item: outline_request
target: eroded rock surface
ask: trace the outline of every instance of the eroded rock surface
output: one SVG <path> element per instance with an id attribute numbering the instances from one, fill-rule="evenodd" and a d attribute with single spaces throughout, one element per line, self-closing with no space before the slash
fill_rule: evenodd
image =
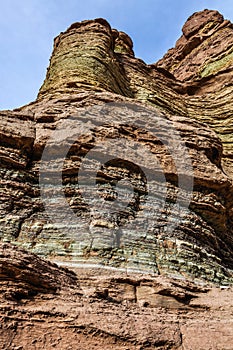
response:
<path id="1" fill-rule="evenodd" d="M 105 20 L 99 19 L 74 24 L 55 39 L 53 52 L 45 81 L 35 102 L 13 111 L 1 112 L 0 132 L 1 136 L 1 216 L 0 221 L 1 239 L 6 242 L 13 242 L 42 256 L 75 263 L 99 264 L 125 269 L 141 270 L 158 274 L 170 274 L 205 279 L 219 283 L 228 284 L 232 282 L 233 259 L 232 215 L 233 211 L 233 193 L 231 163 L 232 103 L 231 60 L 227 53 L 232 39 L 232 24 L 223 20 L 221 15 L 213 11 L 205 11 L 190 18 L 183 28 L 184 35 L 175 48 L 156 64 L 148 65 L 134 56 L 132 41 L 126 34 L 111 28 Z M 86 202 L 82 199 L 78 186 L 79 167 L 84 157 L 99 143 L 103 149 L 105 140 L 123 138 L 126 143 L 135 142 L 144 150 L 141 155 L 145 162 L 145 173 L 152 173 L 158 160 L 167 184 L 166 205 L 162 205 L 161 185 L 159 180 L 152 181 L 152 188 L 157 189 L 153 198 L 157 207 L 146 199 L 148 194 L 147 179 L 136 165 L 138 160 L 132 156 L 131 163 L 116 159 L 103 165 L 96 179 L 102 190 L 102 195 L 110 202 L 114 202 L 114 193 L 107 194 L 109 186 L 113 188 L 119 180 L 127 179 L 134 186 L 134 201 L 115 216 L 109 217 L 100 211 L 99 216 L 93 218 Z M 63 187 L 67 204 L 76 217 L 75 225 L 64 216 L 63 208 L 54 194 L 56 186 L 48 187 L 59 218 L 57 222 L 51 221 L 42 201 L 39 180 L 40 161 L 45 147 L 59 125 L 70 117 L 89 126 L 89 131 L 75 140 L 66 157 L 62 175 Z M 159 117 L 160 122 L 169 121 L 178 132 L 187 149 L 193 168 L 191 173 L 184 170 L 187 157 L 179 157 L 182 164 L 182 176 L 194 177 L 194 187 L 181 191 L 181 197 L 185 200 L 191 193 L 191 200 L 188 213 L 181 203 L 179 214 L 173 209 L 179 190 L 178 171 L 173 158 L 163 143 L 149 131 L 154 122 L 153 115 Z M 64 161 L 60 154 L 70 130 L 68 126 L 64 127 L 56 143 L 50 140 L 49 147 L 58 163 Z M 217 55 L 218 62 L 225 53 L 229 59 L 217 64 L 218 69 L 207 63 Z M 178 221 L 182 215 L 187 214 L 172 231 L 167 230 L 172 211 L 172 221 Z M 131 125 L 136 109 L 141 125 Z M 49 158 L 46 168 L 50 177 L 53 172 Z M 127 220 L 136 224 L 133 228 L 124 228 Z M 160 125 L 157 129 L 164 136 L 168 131 Z M 95 176 L 96 167 L 92 163 L 90 175 Z M 199 62 L 194 62 L 195 72 L 192 65 L 192 53 Z M 112 110 L 105 106 L 109 103 L 116 103 Z M 219 40 L 226 43 L 216 49 Z M 204 47 L 208 47 L 208 54 L 204 55 Z M 91 204 L 95 205 L 99 201 L 94 198 Z M 146 158 L 149 150 L 152 158 Z M 155 207 L 159 210 L 151 216 Z"/>
<path id="2" fill-rule="evenodd" d="M 233 338 L 232 300 L 233 292 L 232 288 L 217 288 L 210 285 L 198 284 L 179 279 L 173 279 L 160 276 L 155 277 L 143 274 L 129 274 L 108 270 L 77 269 L 73 272 L 45 261 L 32 254 L 7 244 L 1 244 L 1 255 L 0 276 L 1 280 L 0 311 L 1 324 L 0 333 L 0 348 L 12 350 L 19 349 L 26 350 L 43 349 L 120 349 L 124 350 L 155 349 L 192 349 L 196 350 L 207 349 L 231 349 Z"/>
<path id="3" fill-rule="evenodd" d="M 209 125 L 219 136 L 223 144 L 223 157 L 222 164 L 226 173 L 233 177 L 233 142 L 232 138 L 233 132 L 233 125 L 232 116 L 233 106 L 232 102 L 233 80 L 233 25 L 229 20 L 225 20 L 222 15 L 215 11 L 206 10 L 194 14 L 188 19 L 183 28 L 183 35 L 177 42 L 175 48 L 169 50 L 167 54 L 156 64 L 157 67 L 164 69 L 169 72 L 180 82 L 186 90 L 184 98 L 184 112 L 191 117 L 201 121 Z"/>

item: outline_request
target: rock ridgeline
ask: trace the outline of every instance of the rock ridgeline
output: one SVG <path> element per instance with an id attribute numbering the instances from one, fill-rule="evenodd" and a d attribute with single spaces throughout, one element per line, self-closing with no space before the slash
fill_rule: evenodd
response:
<path id="1" fill-rule="evenodd" d="M 233 105 L 232 101 L 233 81 L 233 25 L 229 20 L 225 20 L 221 14 L 216 11 L 206 10 L 202 12 L 193 14 L 187 21 L 182 29 L 183 33 L 182 37 L 177 41 L 175 48 L 169 50 L 167 54 L 156 64 L 156 67 L 163 69 L 173 75 L 176 80 L 180 81 L 185 89 L 184 104 L 184 113 L 189 116 L 207 124 L 216 132 L 222 141 L 223 147 L 222 165 L 225 172 L 232 178 L 233 176 L 233 124 L 232 117 Z"/>
<path id="2" fill-rule="evenodd" d="M 37 100 L 28 105 L 13 111 L 2 111 L 0 127 L 1 141 L 1 168 L 0 225 L 2 241 L 15 243 L 40 255 L 76 263 L 100 264 L 123 269 L 128 268 L 162 274 L 167 273 L 205 279 L 220 283 L 232 282 L 233 258 L 233 238 L 232 219 L 233 215 L 232 120 L 232 74 L 233 60 L 230 47 L 233 40 L 233 26 L 215 11 L 206 10 L 190 17 L 183 28 L 183 35 L 174 49 L 170 50 L 157 64 L 148 65 L 134 56 L 132 41 L 127 35 L 114 29 L 102 18 L 74 24 L 55 39 L 53 52 L 45 81 L 39 92 Z M 98 182 L 103 188 L 114 187 L 119 180 L 128 179 L 134 188 L 134 201 L 115 218 L 91 218 L 90 212 L 77 187 L 79 170 L 83 158 L 98 142 L 103 145 L 108 138 L 122 138 L 128 142 L 134 141 L 151 152 L 151 156 L 159 160 L 167 183 L 166 205 L 158 209 L 158 220 L 149 217 L 154 205 L 145 200 L 147 193 L 145 173 L 153 171 L 154 162 L 146 162 L 144 175 L 135 165 L 135 159 L 125 162 L 120 159 L 106 163 L 98 174 Z M 89 131 L 73 143 L 66 157 L 62 173 L 63 189 L 68 204 L 77 218 L 77 224 L 74 228 L 70 222 L 51 222 L 46 212 L 40 195 L 39 176 L 40 161 L 45 147 L 54 130 L 71 116 L 89 124 Z M 188 214 L 181 204 L 180 214 L 187 214 L 172 232 L 162 230 L 169 225 L 169 216 L 179 190 L 176 168 L 164 145 L 149 132 L 153 113 L 173 124 L 187 148 L 193 167 L 194 184 Z M 62 162 L 59 152 L 64 146 L 69 129 L 63 129 L 63 133 L 50 148 L 58 162 Z M 134 220 L 137 215 L 136 228 L 125 230 L 123 237 L 117 235 L 126 220 Z M 154 197 L 157 204 L 161 203 L 160 182 L 155 180 L 152 187 L 157 188 L 157 193 Z M 141 117 L 142 126 L 134 127 L 131 123 L 136 111 Z M 104 110 L 107 103 L 117 103 L 114 110 Z M 62 214 L 62 207 L 54 196 L 58 215 Z M 145 218 L 152 222 L 149 228 L 142 227 Z M 189 188 L 181 193 L 185 199 L 190 194 Z M 103 109 L 100 115 L 95 112 L 96 105 Z M 49 159 L 47 165 L 48 173 L 53 173 Z M 91 164 L 91 176 L 95 175 L 95 165 Z M 82 224 L 83 220 L 89 223 L 89 230 Z M 184 170 L 186 159 L 180 159 Z M 174 221 L 180 215 L 175 212 Z M 112 193 L 107 199 L 113 201 Z M 162 128 L 161 135 L 167 132 Z M 54 187 L 47 190 L 53 193 Z M 67 230 L 73 234 L 66 235 Z M 146 150 L 142 158 L 147 156 Z"/>

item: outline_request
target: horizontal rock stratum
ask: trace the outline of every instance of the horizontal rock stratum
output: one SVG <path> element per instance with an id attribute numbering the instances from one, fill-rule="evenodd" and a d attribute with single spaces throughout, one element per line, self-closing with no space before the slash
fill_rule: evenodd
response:
<path id="1" fill-rule="evenodd" d="M 0 336 L 0 349 L 19 349 L 32 350 L 36 349 L 87 350 L 91 349 L 100 350 L 136 350 L 145 349 L 170 350 L 231 349 L 233 338 L 232 300 L 233 288 L 221 288 L 199 285 L 189 281 L 173 279 L 162 276 L 152 276 L 109 271 L 85 269 L 76 269 L 77 277 L 74 272 L 42 260 L 38 256 L 8 244 L 0 244 L 0 317 L 1 321 Z"/>
<path id="2" fill-rule="evenodd" d="M 0 124 L 1 146 L 1 175 L 0 218 L 1 240 L 19 245 L 41 256 L 72 264 L 100 265 L 114 268 L 203 279 L 219 283 L 232 283 L 233 257 L 233 163 L 232 113 L 233 25 L 217 12 L 206 10 L 190 17 L 183 28 L 183 35 L 172 49 L 157 63 L 149 65 L 134 56 L 132 40 L 124 33 L 111 28 L 104 19 L 89 20 L 73 24 L 54 40 L 54 48 L 46 78 L 35 101 L 13 111 L 2 111 Z M 89 169 L 85 172 L 82 168 L 84 162 Z"/>

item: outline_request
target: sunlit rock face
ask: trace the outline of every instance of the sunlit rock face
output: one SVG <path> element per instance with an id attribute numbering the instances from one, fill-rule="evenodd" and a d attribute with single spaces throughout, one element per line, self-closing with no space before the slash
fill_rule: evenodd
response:
<path id="1" fill-rule="evenodd" d="M 186 91 L 184 98 L 184 112 L 191 117 L 207 124 L 219 135 L 223 145 L 223 150 L 222 165 L 225 172 L 233 179 L 233 121 L 232 117 L 233 107 L 232 97 L 233 87 L 233 24 L 216 11 L 205 10 L 194 14 L 189 18 L 182 29 L 183 34 L 176 44 L 175 48 L 169 50 L 167 54 L 156 64 L 156 67 L 164 69 L 169 72 L 185 87 Z"/>
<path id="2" fill-rule="evenodd" d="M 99 19 L 76 23 L 54 40 L 54 48 L 46 78 L 39 92 L 37 100 L 17 110 L 1 112 L 0 132 L 1 136 L 1 216 L 0 223 L 2 240 L 16 243 L 40 255 L 70 263 L 93 264 L 153 273 L 182 275 L 224 283 L 232 282 L 233 258 L 232 218 L 233 210 L 232 161 L 232 97 L 230 44 L 233 39 L 232 24 L 226 21 L 216 11 L 204 11 L 191 17 L 183 28 L 183 36 L 164 58 L 156 64 L 148 65 L 134 56 L 132 40 L 124 33 L 111 28 L 105 20 Z M 225 45 L 217 45 L 224 40 Z"/>
<path id="3" fill-rule="evenodd" d="M 31 349 L 35 348 L 42 349 L 87 349 L 104 350 L 115 349 L 119 350 L 157 349 L 178 350 L 191 348 L 197 350 L 201 348 L 224 349 L 230 348 L 232 343 L 232 304 L 233 288 L 228 286 L 212 286 L 208 283 L 197 283 L 184 279 L 170 278 L 166 276 L 151 276 L 147 274 L 125 273 L 100 269 L 76 268 L 72 271 L 45 260 L 32 253 L 8 243 L 0 243 L 0 307 L 2 320 L 0 334 L 0 349 L 18 348 Z M 224 327 L 219 327 L 219 322 L 224 323 Z"/>

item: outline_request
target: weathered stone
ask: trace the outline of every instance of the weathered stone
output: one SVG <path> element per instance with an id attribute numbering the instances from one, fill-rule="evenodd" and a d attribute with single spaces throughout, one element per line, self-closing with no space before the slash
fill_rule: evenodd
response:
<path id="1" fill-rule="evenodd" d="M 192 349 L 196 350 L 205 349 L 231 349 L 233 339 L 232 300 L 233 292 L 232 288 L 215 287 L 162 276 L 154 276 L 122 273 L 110 270 L 74 269 L 75 272 L 57 266 L 41 259 L 37 256 L 7 244 L 0 244 L 0 276 L 1 280 L 0 293 L 0 349 L 84 349 L 107 350 L 111 349 L 130 350 L 148 349 L 171 350 Z"/>
<path id="2" fill-rule="evenodd" d="M 175 48 L 169 50 L 167 54 L 156 64 L 156 68 L 161 68 L 172 74 L 178 82 L 182 83 L 184 90 L 183 103 L 184 105 L 183 112 L 190 117 L 201 121 L 209 125 L 219 136 L 223 144 L 223 155 L 222 164 L 225 172 L 233 178 L 233 141 L 232 137 L 233 133 L 233 125 L 232 118 L 233 106 L 232 102 L 233 82 L 233 26 L 231 22 L 225 19 L 216 11 L 204 10 L 206 11 L 196 13 L 189 18 L 183 28 L 183 35 L 177 42 Z"/>
<path id="3" fill-rule="evenodd" d="M 19 249 L 9 244 L 0 244 L 0 277 L 1 281 L 0 292 L 1 298 L 18 301 L 33 297 L 38 294 L 43 293 L 48 294 L 55 293 L 63 287 L 70 286 L 77 284 L 77 279 L 76 275 L 67 269 L 63 268 L 59 269 L 57 265 L 41 260 L 38 256 Z"/>
<path id="4" fill-rule="evenodd" d="M 154 65 L 148 65 L 134 57 L 133 43 L 127 35 L 114 29 L 103 19 L 76 23 L 55 39 L 54 49 L 46 79 L 35 102 L 15 111 L 0 112 L 0 235 L 3 242 L 13 242 L 0 244 L 0 308 L 1 314 L 0 349 L 116 349 L 121 350 L 164 349 L 231 349 L 233 341 L 232 298 L 233 243 L 232 128 L 232 24 L 215 11 L 206 11 L 190 16 L 183 28 L 183 36 L 164 58 Z M 99 198 L 93 197 L 91 187 L 88 193 L 94 206 L 102 199 L 113 204 L 118 195 L 115 186 L 122 179 L 129 181 L 134 191 L 134 202 L 116 215 L 116 221 L 102 210 L 91 217 L 88 203 L 81 197 L 78 186 L 80 180 L 89 180 L 79 173 L 80 165 L 89 151 L 99 143 L 98 156 L 104 150 L 108 140 L 113 140 L 115 149 L 122 152 L 117 143 L 119 139 L 140 145 L 145 167 L 140 169 L 133 148 L 126 147 L 127 162 L 123 158 L 105 162 L 96 174 L 95 162 L 89 161 L 91 172 L 99 187 Z M 192 194 L 188 214 L 183 203 L 177 213 L 172 206 L 176 200 L 180 185 L 174 150 L 170 153 L 159 137 L 169 134 L 165 121 L 172 123 L 186 147 L 193 166 L 194 187 L 181 190 L 181 200 Z M 57 185 L 46 188 L 56 209 L 57 221 L 52 221 L 41 197 L 43 189 L 39 185 L 39 173 L 44 147 L 54 156 L 44 162 L 49 185 L 54 172 L 52 165 L 62 164 L 62 185 L 67 203 L 75 218 L 75 225 L 66 215 L 56 193 Z M 68 122 L 70 115 L 74 123 L 89 124 L 89 132 L 82 134 L 73 144 L 64 158 L 61 154 L 72 131 L 67 123 L 56 140 L 50 138 L 61 122 Z M 120 192 L 127 205 L 131 193 L 125 183 Z M 38 255 L 45 256 L 71 268 L 74 272 L 42 259 Z M 153 203 L 146 200 L 149 179 L 150 189 L 156 189 Z M 190 177 L 190 171 L 185 171 L 187 155 L 180 159 L 183 175 Z M 162 205 L 163 192 L 161 172 L 166 181 L 166 206 Z M 174 230 L 167 230 L 171 212 L 173 221 L 181 220 Z M 161 175 L 151 180 L 150 175 L 159 162 Z M 156 120 L 160 120 L 156 136 L 151 131 Z M 136 111 L 139 116 L 139 124 L 132 126 Z M 123 225 L 131 220 L 136 225 L 129 229 Z M 222 285 L 217 287 L 202 280 L 208 280 Z M 36 254 L 20 249 L 14 245 L 22 246 Z M 108 103 L 115 103 L 114 108 L 110 108 Z"/>
<path id="5" fill-rule="evenodd" d="M 218 57 L 224 54 L 223 49 L 231 45 L 232 24 L 224 21 L 218 13 L 205 11 L 190 18 L 184 28 L 184 35 L 176 48 L 155 65 L 147 65 L 141 60 L 134 57 L 131 39 L 125 34 L 114 29 L 103 19 L 75 23 L 70 28 L 55 39 L 54 48 L 46 78 L 36 101 L 15 111 L 2 113 L 1 128 L 2 165 L 1 170 L 1 240 L 9 242 L 14 242 L 40 255 L 80 263 L 91 263 L 163 274 L 173 274 L 205 279 L 226 284 L 232 282 L 233 256 L 232 220 L 233 192 L 231 172 L 231 145 L 230 136 L 224 141 L 224 135 L 230 135 L 232 106 L 230 95 L 232 91 L 231 86 L 225 87 L 223 80 L 230 81 L 230 61 L 211 73 L 201 77 L 197 73 L 193 73 L 191 52 L 197 47 L 201 55 L 195 55 L 195 67 L 202 70 L 207 59 L 203 59 L 204 45 L 208 45 L 208 57 L 214 59 L 215 52 Z M 128 143 L 134 141 L 143 149 L 142 156 L 145 162 L 145 172 L 152 173 L 159 161 L 167 186 L 165 207 L 161 206 L 162 190 L 160 181 L 152 181 L 152 188 L 157 189 L 154 205 L 143 199 L 147 196 L 146 178 L 136 165 L 133 151 L 127 149 L 131 164 L 120 161 L 110 162 L 98 172 L 97 181 L 100 186 L 100 197 L 114 202 L 113 184 L 123 179 L 129 180 L 134 187 L 135 201 L 114 219 L 106 217 L 101 213 L 92 219 L 88 205 L 77 190 L 80 164 L 87 153 L 99 142 L 101 152 L 107 139 L 121 139 Z M 83 135 L 71 146 L 63 166 L 63 187 L 68 205 L 76 216 L 75 224 L 67 218 L 57 197 L 52 194 L 57 186 L 47 188 L 57 210 L 58 222 L 51 222 L 43 207 L 38 179 L 41 157 L 46 144 L 58 163 L 64 161 L 59 152 L 64 148 L 69 127 L 64 127 L 58 142 L 47 141 L 62 122 L 67 121 L 70 116 L 89 124 L 90 132 Z M 192 196 L 188 214 L 172 232 L 168 232 L 163 228 L 168 226 L 168 219 L 179 190 L 177 169 L 173 158 L 166 148 L 149 130 L 154 121 L 153 115 L 160 118 L 160 133 L 165 136 L 167 132 L 161 123 L 169 121 L 185 143 L 193 166 L 194 187 L 181 192 L 184 200 L 191 192 Z M 136 223 L 133 229 L 126 229 L 122 236 L 121 228 L 128 219 Z M 179 213 L 173 212 L 172 220 L 177 221 L 186 211 L 182 204 Z M 136 112 L 138 113 L 141 127 L 131 124 Z M 49 179 L 54 173 L 49 160 L 46 164 Z M 176 71 L 172 64 L 174 56 L 180 64 Z M 95 164 L 90 162 L 91 174 L 95 175 Z M 184 170 L 187 159 L 179 156 Z M 156 220 L 152 214 L 156 204 L 158 208 Z M 215 49 L 219 40 L 224 40 L 225 44 Z M 107 103 L 115 103 L 114 108 L 106 107 Z M 91 205 L 98 205 L 98 199 L 94 198 Z M 221 141 L 213 130 L 217 131 L 223 141 L 223 148 Z M 143 226 L 146 219 L 149 223 L 148 227 Z M 125 186 L 123 194 L 129 195 Z"/>
<path id="6" fill-rule="evenodd" d="M 85 21 L 81 23 L 75 23 L 65 32 L 55 39 L 54 46 L 54 50 L 45 82 L 40 90 L 38 98 L 40 99 L 49 94 L 53 96 L 62 95 L 66 92 L 78 93 L 81 90 L 88 91 L 109 91 L 128 96 L 132 96 L 124 70 L 120 63 L 116 58 L 114 54 L 114 45 L 115 39 L 117 44 L 117 51 L 128 52 L 127 48 L 131 49 L 126 35 L 114 31 L 114 36 L 109 24 L 104 19 L 97 19 L 94 21 Z"/>

